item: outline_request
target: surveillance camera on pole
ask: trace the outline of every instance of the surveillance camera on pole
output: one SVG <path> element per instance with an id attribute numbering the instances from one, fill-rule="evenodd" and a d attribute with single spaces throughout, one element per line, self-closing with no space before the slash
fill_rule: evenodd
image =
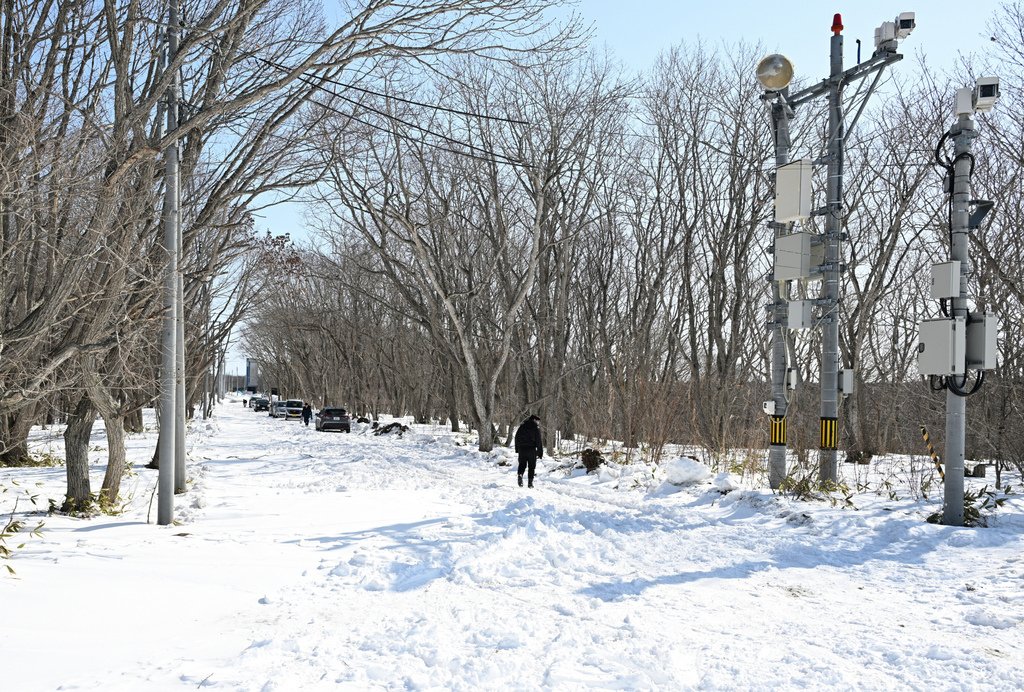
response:
<path id="1" fill-rule="evenodd" d="M 999 77 L 981 77 L 976 80 L 975 88 L 972 93 L 972 100 L 975 112 L 990 112 L 1000 97 L 999 82 Z"/>
<path id="2" fill-rule="evenodd" d="M 875 55 L 882 53 L 896 53 L 898 41 L 906 39 L 916 27 L 915 12 L 903 12 L 898 15 L 894 21 L 882 23 L 874 32 Z"/>
<path id="3" fill-rule="evenodd" d="M 771 376 L 773 400 L 763 403 L 763 411 L 770 416 L 769 480 L 773 488 L 784 478 L 786 449 L 787 341 L 791 329 L 821 328 L 821 383 L 820 480 L 837 482 L 838 406 L 853 390 L 853 372 L 840 367 L 839 334 L 842 262 L 843 184 L 844 146 L 864 106 L 847 126 L 841 94 L 844 87 L 874 74 L 874 80 L 863 93 L 865 104 L 877 85 L 883 69 L 904 57 L 896 52 L 898 41 L 907 38 L 916 26 L 914 12 L 904 12 L 875 30 L 875 54 L 868 60 L 843 71 L 843 27 L 841 14 L 835 14 L 831 26 L 830 75 L 823 81 L 790 95 L 787 88 L 793 76 L 793 64 L 781 54 L 768 55 L 757 65 L 757 78 L 766 91 L 762 98 L 771 103 L 776 150 L 776 213 L 771 226 L 774 232 L 774 263 L 771 277 L 773 301 L 768 307 L 772 342 Z M 820 97 L 828 97 L 827 153 L 823 158 L 789 162 L 788 121 L 796 107 Z M 810 179 L 814 166 L 827 165 L 825 206 L 816 210 L 810 202 Z M 821 281 L 821 297 L 812 301 L 789 300 L 790 281 Z M 811 233 L 810 217 L 824 216 L 823 233 Z M 800 229 L 794 233 L 793 224 L 800 223 Z M 820 310 L 816 317 L 811 309 Z"/>
<path id="4" fill-rule="evenodd" d="M 895 20 L 896 38 L 900 40 L 908 38 L 916 26 L 915 16 L 915 12 L 903 12 L 898 15 Z"/>
<path id="5" fill-rule="evenodd" d="M 975 164 L 971 143 L 978 135 L 973 117 L 976 112 L 989 112 L 999 98 L 999 78 L 981 77 L 974 86 L 957 89 L 954 98 L 955 123 L 942 137 L 936 151 L 937 163 L 944 168 L 949 184 L 950 253 L 948 261 L 935 264 L 931 271 L 931 298 L 939 300 L 942 317 L 919 323 L 918 371 L 928 377 L 933 391 L 946 391 L 946 435 L 943 514 L 942 523 L 961 527 L 964 522 L 964 471 L 966 428 L 966 398 L 978 391 L 984 382 L 985 372 L 996 368 L 998 319 L 995 313 L 972 311 L 968 303 L 968 279 L 970 275 L 969 234 L 980 227 L 982 219 L 994 206 L 991 201 L 971 199 L 971 177 Z M 953 157 L 946 155 L 940 150 L 946 141 L 953 141 Z"/>

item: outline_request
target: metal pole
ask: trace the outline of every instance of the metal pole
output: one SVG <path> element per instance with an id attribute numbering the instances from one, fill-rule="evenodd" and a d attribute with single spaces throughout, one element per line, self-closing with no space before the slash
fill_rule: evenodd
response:
<path id="1" fill-rule="evenodd" d="M 841 100 L 843 72 L 843 46 L 842 25 L 837 21 L 833 26 L 833 34 L 831 38 L 830 73 L 828 94 L 829 128 L 827 175 L 827 211 L 825 229 L 822 301 L 821 410 L 821 436 L 819 456 L 819 480 L 838 482 L 837 446 L 838 416 L 840 259 L 841 224 L 843 211 L 842 192 L 844 133 Z"/>
<path id="2" fill-rule="evenodd" d="M 960 115 L 957 122 L 949 131 L 954 143 L 954 169 L 953 173 L 950 259 L 960 261 L 960 281 L 959 296 L 951 299 L 950 318 L 963 318 L 965 325 L 968 314 L 967 295 L 970 266 L 968 252 L 968 219 L 970 192 L 971 146 L 971 140 L 977 136 L 974 123 L 970 115 Z M 957 526 L 964 525 L 964 469 L 965 451 L 966 397 L 957 395 L 947 386 L 946 403 L 946 431 L 943 524 Z"/>
<path id="3" fill-rule="evenodd" d="M 177 401 L 176 410 L 175 483 L 175 493 L 180 494 L 186 492 L 186 482 L 185 407 L 186 403 L 185 384 L 184 324 L 183 303 L 183 276 L 179 270 L 176 284 L 177 308 L 176 312 L 177 320 L 176 385 Z M 178 248 L 182 247 L 181 225 L 179 218 L 178 229 Z"/>
<path id="4" fill-rule="evenodd" d="M 776 408 L 770 417 L 769 454 L 769 481 L 771 489 L 778 489 L 787 475 L 786 461 L 787 454 L 786 416 L 788 405 L 786 394 L 787 358 L 786 353 L 786 335 L 787 305 L 783 299 L 788 297 L 788 281 L 777 282 L 772 275 L 772 307 L 771 332 L 772 340 L 771 373 L 772 399 Z M 776 95 L 771 107 L 776 163 L 777 168 L 788 164 L 790 147 L 789 122 L 792 112 L 786 101 L 789 91 L 788 86 Z M 788 225 L 773 222 L 774 236 L 776 240 L 785 233 Z"/>
<path id="5" fill-rule="evenodd" d="M 176 453 L 176 411 L 177 327 L 178 231 L 178 147 L 176 142 L 165 149 L 165 195 L 162 215 L 163 235 L 163 247 L 166 262 L 163 279 L 164 299 L 161 352 L 160 395 L 158 501 L 157 524 L 168 525 L 173 521 L 174 476 Z M 168 66 L 172 63 L 177 52 L 178 12 L 177 0 L 169 0 L 168 40 Z M 167 93 L 167 127 L 169 134 L 177 129 L 177 80 L 173 75 Z"/>

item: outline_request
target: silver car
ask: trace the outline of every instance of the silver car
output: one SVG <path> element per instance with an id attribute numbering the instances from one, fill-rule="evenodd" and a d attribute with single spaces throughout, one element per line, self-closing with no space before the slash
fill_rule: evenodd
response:
<path id="1" fill-rule="evenodd" d="M 303 408 L 305 403 L 301 400 L 288 400 L 284 402 L 285 414 L 285 419 L 296 418 L 301 418 Z"/>

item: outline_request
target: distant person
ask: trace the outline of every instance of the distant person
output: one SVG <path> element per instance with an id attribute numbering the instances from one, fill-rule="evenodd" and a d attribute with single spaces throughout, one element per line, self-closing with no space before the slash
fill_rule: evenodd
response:
<path id="1" fill-rule="evenodd" d="M 248 407 L 248 400 L 245 398 L 243 398 L 242 401 L 243 407 Z"/>
<path id="2" fill-rule="evenodd" d="M 533 488 L 537 458 L 543 458 L 543 444 L 539 416 L 532 415 L 519 426 L 514 438 L 515 450 L 519 457 L 518 474 L 518 485 L 522 488 L 524 471 L 528 471 L 528 487 Z"/>
<path id="3" fill-rule="evenodd" d="M 305 402 L 301 412 L 301 417 L 305 425 L 308 426 L 313 415 L 312 406 L 307 402 Z"/>

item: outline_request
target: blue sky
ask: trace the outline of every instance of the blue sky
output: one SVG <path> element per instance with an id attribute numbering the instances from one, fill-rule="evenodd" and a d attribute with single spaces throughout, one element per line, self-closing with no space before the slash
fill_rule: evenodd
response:
<path id="1" fill-rule="evenodd" d="M 862 57 L 869 57 L 873 49 L 874 28 L 904 11 L 916 12 L 917 29 L 899 48 L 908 58 L 900 69 L 913 69 L 908 63 L 922 50 L 931 64 L 941 68 L 951 68 L 960 53 L 983 53 L 991 47 L 985 27 L 1001 3 L 997 0 L 974 0 L 970 2 L 947 0 L 931 0 L 918 4 L 874 0 L 840 3 L 825 3 L 809 0 L 802 3 L 713 0 L 702 2 L 683 0 L 580 0 L 576 12 L 594 24 L 596 42 L 607 44 L 628 67 L 644 69 L 653 63 L 658 53 L 681 42 L 701 38 L 710 44 L 761 43 L 771 52 L 782 52 L 793 60 L 798 74 L 815 81 L 827 74 L 832 18 L 835 12 L 842 13 L 845 42 L 845 63 L 848 67 L 856 62 L 856 39 L 862 39 Z M 773 5 L 797 8 L 773 12 L 764 8 Z"/>

